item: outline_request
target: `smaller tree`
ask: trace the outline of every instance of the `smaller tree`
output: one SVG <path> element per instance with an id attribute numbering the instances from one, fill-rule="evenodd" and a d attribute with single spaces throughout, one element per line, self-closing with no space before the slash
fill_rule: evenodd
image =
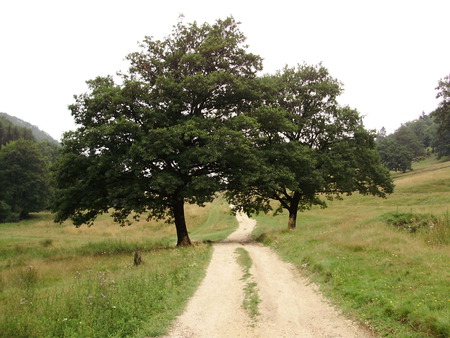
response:
<path id="1" fill-rule="evenodd" d="M 387 133 L 385 127 L 382 127 L 376 134 L 376 139 L 375 137 L 376 142 L 378 142 L 382 140 L 387 137 Z"/>
<path id="2" fill-rule="evenodd" d="M 0 201 L 3 201 L 2 208 L 5 219 L 17 217 L 21 219 L 27 216 L 29 212 L 37 212 L 49 206 L 49 181 L 48 168 L 37 147 L 35 142 L 27 140 L 21 139 L 9 143 L 0 149 Z"/>
<path id="3" fill-rule="evenodd" d="M 416 134 L 413 127 L 414 125 L 412 121 L 408 123 L 404 124 L 395 131 L 391 136 L 396 142 L 398 144 L 407 149 L 411 154 L 413 159 L 417 159 L 425 155 L 425 150 L 422 139 L 421 140 L 420 134 Z"/>
<path id="4" fill-rule="evenodd" d="M 244 161 L 234 163 L 237 167 L 230 171 L 227 196 L 236 209 L 248 213 L 271 210 L 271 200 L 279 201 L 280 205 L 277 211 L 285 209 L 289 212 L 289 229 L 296 228 L 297 213 L 314 205 L 326 206 L 325 198 L 331 199 L 357 192 L 384 197 L 386 193 L 392 192 L 393 186 L 388 172 L 382 165 L 375 146 L 374 135 L 364 129 L 359 112 L 348 107 L 340 107 L 335 99 L 342 92 L 341 83 L 332 77 L 322 65 L 312 66 L 304 64 L 294 68 L 286 68 L 274 76 L 263 79 L 266 94 L 248 115 L 253 118 L 257 127 L 252 135 L 249 128 L 243 130 L 244 134 L 253 140 L 251 150 L 239 152 Z"/>
<path id="5" fill-rule="evenodd" d="M 408 148 L 401 144 L 396 141 L 392 136 L 388 136 L 377 143 L 378 149 L 382 162 L 389 170 L 406 172 L 408 170 L 412 170 L 412 165 L 413 155 Z"/>

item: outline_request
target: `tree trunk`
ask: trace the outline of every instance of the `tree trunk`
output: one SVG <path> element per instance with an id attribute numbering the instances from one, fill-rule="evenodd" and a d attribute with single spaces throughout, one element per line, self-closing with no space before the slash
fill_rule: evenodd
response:
<path id="1" fill-rule="evenodd" d="M 296 228 L 297 208 L 295 211 L 293 211 L 289 210 L 289 215 L 288 228 L 292 230 Z"/>
<path id="2" fill-rule="evenodd" d="M 296 221 L 297 217 L 298 207 L 300 200 L 300 194 L 297 192 L 295 192 L 290 201 L 290 204 L 288 209 L 289 213 L 289 215 L 288 228 L 292 230 L 296 228 Z"/>
<path id="3" fill-rule="evenodd" d="M 191 245 L 191 242 L 188 233 L 185 220 L 184 209 L 184 199 L 176 198 L 173 203 L 172 208 L 174 216 L 176 229 L 177 233 L 177 246 L 187 246 Z"/>

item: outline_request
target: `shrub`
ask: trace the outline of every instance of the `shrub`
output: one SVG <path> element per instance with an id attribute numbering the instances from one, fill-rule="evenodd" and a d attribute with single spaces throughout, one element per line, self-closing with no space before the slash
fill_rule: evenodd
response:
<path id="1" fill-rule="evenodd" d="M 391 212 L 385 214 L 381 216 L 384 221 L 388 224 L 399 228 L 400 229 L 413 233 L 417 232 L 420 229 L 426 228 L 432 230 L 438 225 L 439 221 L 438 217 L 432 214 L 416 214 L 404 212 Z"/>
<path id="2" fill-rule="evenodd" d="M 17 222 L 19 219 L 19 214 L 15 213 L 13 213 L 10 206 L 5 202 L 0 200 L 0 223 L 5 222 Z"/>
<path id="3" fill-rule="evenodd" d="M 53 240 L 51 239 L 43 239 L 45 240 L 41 240 L 40 243 L 43 247 L 48 247 L 52 245 L 53 244 Z"/>

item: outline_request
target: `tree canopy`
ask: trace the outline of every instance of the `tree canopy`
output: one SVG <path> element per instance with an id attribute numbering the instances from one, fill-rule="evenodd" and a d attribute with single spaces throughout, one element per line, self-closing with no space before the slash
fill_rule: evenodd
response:
<path id="1" fill-rule="evenodd" d="M 389 169 L 395 171 L 403 171 L 412 170 L 412 162 L 420 160 L 432 153 L 436 153 L 438 158 L 445 156 L 447 148 L 450 142 L 450 132 L 445 132 L 444 128 L 445 122 L 436 117 L 435 113 L 439 108 L 430 114 L 422 113 L 417 119 L 403 123 L 394 133 L 387 135 L 384 128 L 379 131 L 376 141 L 383 164 Z"/>
<path id="2" fill-rule="evenodd" d="M 411 151 L 405 146 L 398 142 L 395 138 L 391 137 L 387 137 L 378 141 L 378 148 L 381 158 L 382 162 L 389 170 L 406 172 L 408 170 L 412 170 L 412 165 L 413 155 Z"/>
<path id="3" fill-rule="evenodd" d="M 40 211 L 49 206 L 50 202 L 49 174 L 47 164 L 34 141 L 22 139 L 17 139 L 0 148 L 0 221 L 14 221 L 26 217 L 28 213 Z"/>
<path id="4" fill-rule="evenodd" d="M 49 173 L 49 166 L 56 161 L 59 151 L 56 141 L 41 140 L 38 143 L 33 135 L 33 130 L 26 126 L 31 125 L 19 119 L 4 113 L 0 113 L 0 222 L 6 222 L 17 221 L 25 217 L 31 212 L 35 212 L 40 211 L 50 206 L 50 201 L 52 194 L 52 186 Z"/>
<path id="5" fill-rule="evenodd" d="M 436 121 L 438 125 L 436 138 L 433 143 L 433 145 L 437 151 L 438 158 L 450 155 L 450 75 L 448 75 L 440 80 L 437 88 L 438 92 L 437 97 L 441 99 L 437 109 L 433 111 L 431 115 Z"/>

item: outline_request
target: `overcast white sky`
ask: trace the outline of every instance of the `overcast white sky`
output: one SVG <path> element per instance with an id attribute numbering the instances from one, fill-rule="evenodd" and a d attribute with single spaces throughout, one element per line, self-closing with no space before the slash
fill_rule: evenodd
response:
<path id="1" fill-rule="evenodd" d="M 437 107 L 436 88 L 438 80 L 450 73 L 449 0 L 379 0 L 375 1 L 357 0 L 289 0 L 267 1 L 226 0 L 221 1 L 185 0 L 131 0 L 125 1 L 107 0 L 2 0 L 0 4 L 0 111 L 16 116 L 37 126 L 59 140 L 65 131 L 76 128 L 67 106 L 73 102 L 73 95 L 87 91 L 85 81 L 100 75 L 108 75 L 127 68 L 124 58 L 127 54 L 138 50 L 138 43 L 147 35 L 162 39 L 169 34 L 179 15 L 183 12 L 186 22 L 211 22 L 231 15 L 241 23 L 241 29 L 246 36 L 250 51 L 264 57 L 264 73 L 272 73 L 287 64 L 291 66 L 304 62 L 315 64 L 322 62 L 332 75 L 343 82 L 345 91 L 339 101 L 359 110 L 367 128 L 379 130 L 384 125 L 390 134 L 403 123 L 418 118 L 422 112 L 429 113 Z"/>

